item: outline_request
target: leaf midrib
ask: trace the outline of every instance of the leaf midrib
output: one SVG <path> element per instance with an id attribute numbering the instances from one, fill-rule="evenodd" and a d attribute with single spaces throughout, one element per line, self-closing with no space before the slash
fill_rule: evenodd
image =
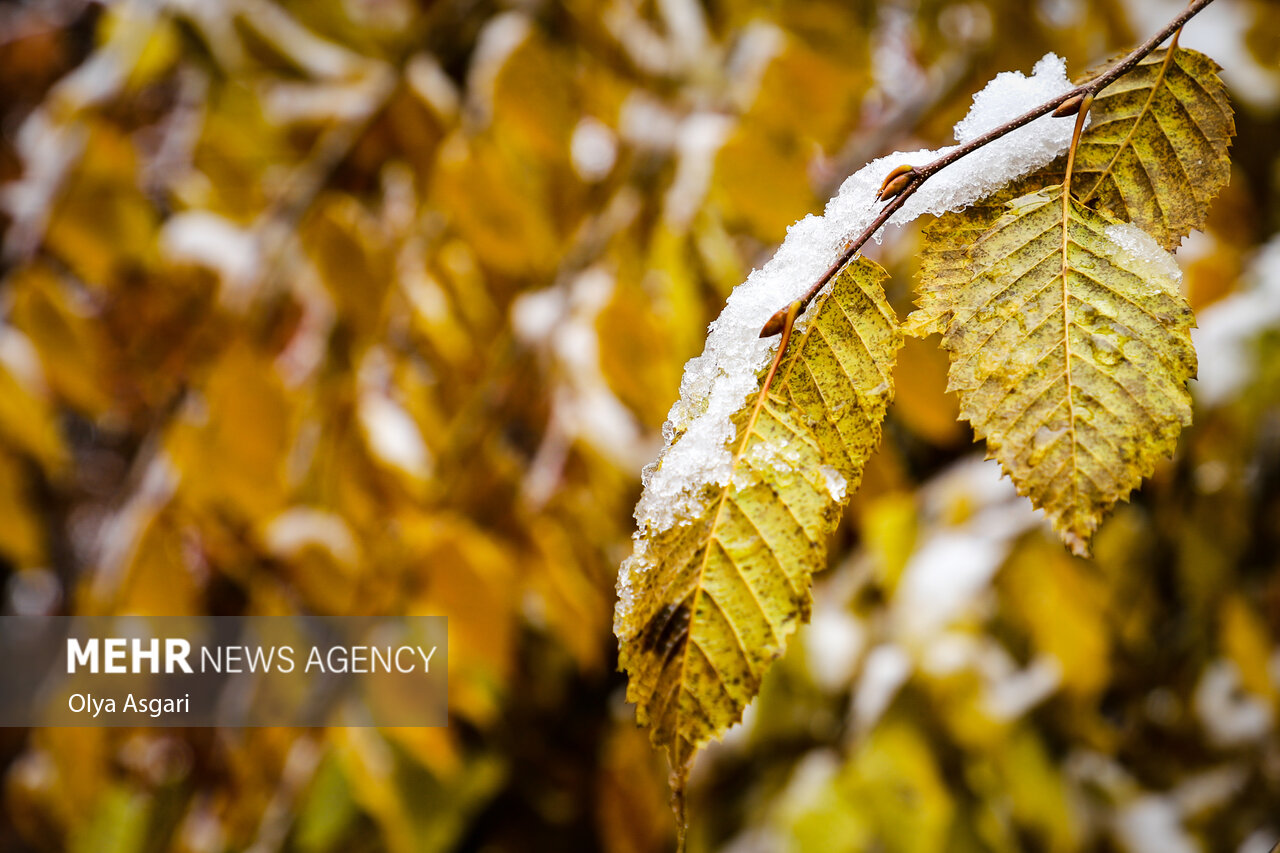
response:
<path id="1" fill-rule="evenodd" d="M 701 549 L 701 555 L 695 576 L 694 591 L 690 603 L 688 634 L 681 655 L 674 681 L 676 688 L 691 695 L 701 703 L 695 693 L 686 686 L 686 676 L 690 645 L 696 645 L 706 659 L 709 667 L 717 676 L 726 694 L 733 698 L 728 692 L 723 677 L 715 663 L 694 637 L 694 627 L 700 601 L 704 591 L 704 579 L 709 563 L 712 543 L 718 540 L 716 536 L 731 489 L 735 488 L 732 478 L 741 465 L 752 434 L 760 435 L 755 428 L 768 394 L 768 381 L 757 396 L 747 421 L 743 427 L 743 434 L 731 462 L 728 484 L 724 486 L 717 500 L 715 512 L 708 527 L 706 540 Z M 756 677 L 756 669 L 733 621 L 725 614 L 726 621 L 733 631 L 735 639 L 750 672 Z M 673 712 L 675 716 L 673 730 L 679 735 L 681 729 L 679 722 L 681 707 L 679 702 Z M 743 583 L 756 595 L 747 578 L 743 574 Z M 779 343 L 780 348 L 786 345 L 785 340 Z M 664 706 L 664 712 L 670 711 L 669 706 Z M 719 602 L 709 596 L 719 608 Z"/>
<path id="2" fill-rule="evenodd" d="M 1070 202 L 1071 162 L 1069 162 L 1062 190 L 1062 231 L 1061 254 L 1062 306 L 1064 365 L 1068 419 L 1067 429 L 1070 436 L 1071 448 L 1070 454 L 1072 471 L 1070 480 L 1071 506 L 1078 506 L 1079 494 L 1078 480 L 1079 476 L 1078 451 L 1079 445 L 1076 427 L 1074 400 L 1074 387 L 1072 375 L 1072 353 L 1070 343 L 1070 290 L 1068 282 L 1068 273 L 1071 268 L 1068 260 L 1070 212 Z"/>
<path id="3" fill-rule="evenodd" d="M 1139 126 L 1150 111 L 1158 90 L 1166 78 L 1170 64 L 1178 49 L 1175 36 L 1175 42 L 1165 53 L 1164 59 L 1158 72 L 1149 89 L 1146 100 L 1125 137 L 1116 147 L 1115 152 L 1105 167 L 1099 172 L 1097 180 L 1089 191 L 1081 197 L 1081 203 L 1087 203 L 1100 188 L 1112 171 L 1124 150 L 1130 146 Z"/>

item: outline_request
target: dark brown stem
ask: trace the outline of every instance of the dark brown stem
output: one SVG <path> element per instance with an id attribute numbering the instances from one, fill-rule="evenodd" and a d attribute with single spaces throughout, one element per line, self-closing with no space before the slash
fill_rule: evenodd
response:
<path id="1" fill-rule="evenodd" d="M 1196 0 L 1162 29 L 1105 72 L 962 145 L 927 164 L 914 169 L 910 182 L 890 200 L 867 228 L 846 244 L 840 256 L 799 300 L 802 311 L 826 284 L 850 261 L 866 243 L 928 178 L 969 154 L 1048 113 L 1074 98 L 1094 95 L 1131 70 L 1144 58 L 1214 0 Z M 760 337 L 771 337 L 782 330 L 789 305 L 772 316 L 762 329 Z"/>

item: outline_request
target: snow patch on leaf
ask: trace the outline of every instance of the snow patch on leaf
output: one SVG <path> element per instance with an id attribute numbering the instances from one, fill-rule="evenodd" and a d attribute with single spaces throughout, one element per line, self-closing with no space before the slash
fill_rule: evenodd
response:
<path id="1" fill-rule="evenodd" d="M 1124 223 L 1108 226 L 1104 231 L 1105 237 L 1121 249 L 1126 259 L 1137 272 L 1156 289 L 1161 289 L 1159 282 L 1167 280 L 1180 284 L 1182 280 L 1182 271 L 1173 255 L 1162 247 L 1145 231 L 1132 224 Z"/>

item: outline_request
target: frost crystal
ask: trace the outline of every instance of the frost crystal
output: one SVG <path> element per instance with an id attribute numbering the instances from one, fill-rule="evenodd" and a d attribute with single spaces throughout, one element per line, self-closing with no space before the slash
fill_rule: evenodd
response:
<path id="1" fill-rule="evenodd" d="M 833 467 L 824 465 L 821 470 L 824 478 L 827 489 L 833 500 L 841 502 L 847 497 L 847 480 Z"/>
<path id="2" fill-rule="evenodd" d="M 1104 232 L 1106 238 L 1119 247 L 1132 268 L 1150 282 L 1158 282 L 1165 278 L 1179 285 L 1182 280 L 1182 271 L 1173 255 L 1162 247 L 1146 232 L 1134 225 L 1126 223 L 1108 226 Z"/>
<path id="3" fill-rule="evenodd" d="M 793 225 L 772 259 L 734 290 L 719 318 L 711 324 L 704 352 L 686 365 L 679 399 L 671 409 L 663 433 L 667 444 L 658 460 L 644 471 L 644 491 L 635 513 L 638 524 L 636 553 L 624 563 L 619 578 L 618 624 L 629 614 L 634 573 L 648 570 L 642 542 L 649 533 L 690 521 L 698 511 L 698 494 L 706 484 L 728 485 L 731 471 L 732 416 L 757 389 L 758 372 L 769 363 L 779 339 L 759 339 L 759 331 L 771 314 L 799 297 L 839 255 L 845 242 L 866 228 L 882 207 L 874 200 L 885 175 L 901 164 L 923 165 L 955 149 L 945 148 L 892 154 L 869 163 L 846 180 L 821 216 L 811 215 Z M 924 213 L 938 214 L 966 206 L 1019 177 L 1049 163 L 1068 147 L 1074 120 L 1045 116 L 966 156 L 929 179 L 889 221 L 895 224 L 906 223 Z M 1012 72 L 1001 73 L 977 96 L 967 116 L 955 127 L 955 136 L 964 143 L 1072 88 L 1062 59 L 1050 53 L 1038 62 L 1031 77 Z"/>

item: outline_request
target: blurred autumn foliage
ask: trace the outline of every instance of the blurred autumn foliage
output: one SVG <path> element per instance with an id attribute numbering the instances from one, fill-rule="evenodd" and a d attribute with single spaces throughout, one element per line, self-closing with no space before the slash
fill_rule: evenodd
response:
<path id="1" fill-rule="evenodd" d="M 449 728 L 289 730 L 44 729 L 0 734 L 5 803 L 0 850 L 129 853 L 148 851 L 665 851 L 674 843 L 664 769 L 623 701 L 610 625 L 616 567 L 627 554 L 641 467 L 652 458 L 682 371 L 731 288 L 851 170 L 885 151 L 941 144 L 987 78 L 1056 50 L 1076 73 L 1146 34 L 1182 5 L 1154 0 L 773 0 L 132 0 L 52 0 L 0 5 L 0 565 L 7 613 L 442 613 L 450 618 Z M 745 723 L 699 761 L 690 790 L 691 851 L 940 851 L 1266 852 L 1280 835 L 1280 195 L 1280 53 L 1273 0 L 1222 0 L 1189 27 L 1183 41 L 1221 62 L 1239 114 L 1232 184 L 1179 255 L 1201 326 L 1196 420 L 1174 459 L 1100 530 L 1093 562 L 1070 557 L 967 441 L 935 342 L 907 341 L 885 437 L 818 583 L 815 619 L 771 672 Z M 902 229 L 872 251 L 894 274 L 889 293 L 901 317 L 908 308 L 918 229 Z"/>

